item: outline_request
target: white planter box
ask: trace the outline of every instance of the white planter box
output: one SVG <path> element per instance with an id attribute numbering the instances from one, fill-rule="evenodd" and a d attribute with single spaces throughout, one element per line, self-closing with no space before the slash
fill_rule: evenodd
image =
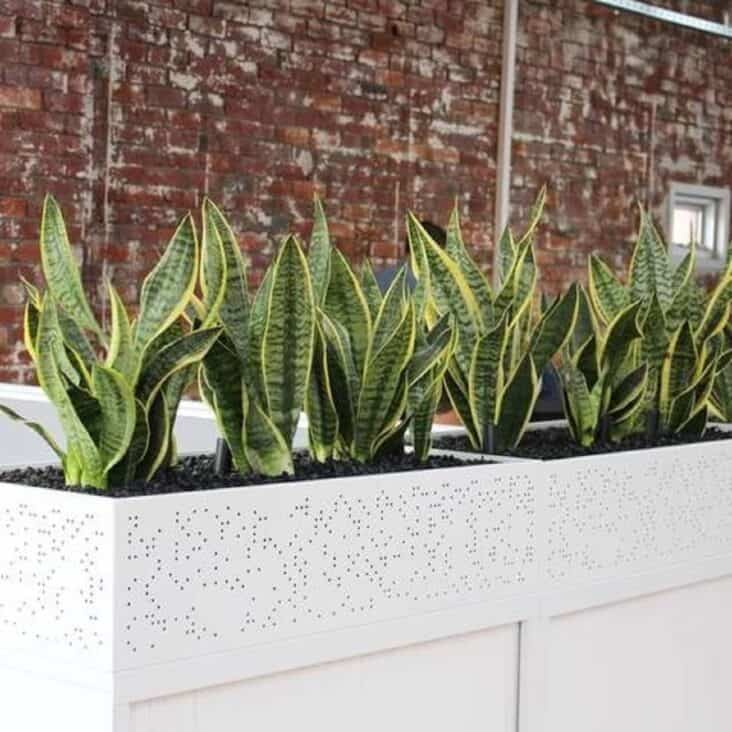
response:
<path id="1" fill-rule="evenodd" d="M 2 484 L 0 499 L 0 728 L 20 732 L 239 732 L 244 724 L 263 732 L 301 730 L 369 732 L 373 729 L 550 732 L 668 729 L 726 732 L 732 710 L 727 690 L 732 683 L 732 630 L 724 617 L 732 601 L 732 443 L 724 441 L 537 463 L 521 462 L 119 500 Z"/>
<path id="2" fill-rule="evenodd" d="M 0 661 L 12 699 L 29 697 L 43 679 L 60 699 L 74 700 L 72 708 L 54 710 L 55 730 L 127 732 L 133 728 L 135 702 L 237 682 L 265 674 L 516 622 L 528 613 L 539 586 L 539 566 L 536 548 L 540 495 L 540 464 L 486 465 L 147 497 L 114 499 L 0 483 Z M 28 709 L 0 704 L 0 728 L 22 731 Z M 79 706 L 80 689 L 86 689 L 90 704 Z"/>

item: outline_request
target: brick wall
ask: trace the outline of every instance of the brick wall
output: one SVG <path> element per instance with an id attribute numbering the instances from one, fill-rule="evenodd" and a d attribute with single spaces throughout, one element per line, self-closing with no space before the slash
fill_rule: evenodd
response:
<path id="1" fill-rule="evenodd" d="M 129 301 L 178 217 L 207 191 L 229 214 L 250 260 L 254 282 L 270 258 L 274 241 L 290 229 L 306 230 L 314 191 L 324 196 L 338 244 L 356 260 L 369 253 L 381 264 L 401 256 L 404 212 L 414 206 L 428 218 L 445 219 L 455 196 L 459 195 L 471 243 L 486 247 L 492 226 L 502 3 L 378 0 L 234 2 L 221 0 L 0 0 L 0 117 L 3 131 L 0 152 L 0 380 L 26 379 L 18 328 L 23 294 L 17 283 L 19 271 L 33 278 L 40 202 L 48 189 L 61 199 L 83 260 L 85 279 L 103 310 L 102 275 L 110 275 Z"/>
<path id="2" fill-rule="evenodd" d="M 370 253 L 378 265 L 393 262 L 402 252 L 404 211 L 415 207 L 423 217 L 445 222 L 454 197 L 459 196 L 467 238 L 486 268 L 491 258 L 503 8 L 497 0 L 0 0 L 0 337 L 0 380 L 28 380 L 19 333 L 23 294 L 17 276 L 37 277 L 37 227 L 43 193 L 51 190 L 63 204 L 95 304 L 104 313 L 103 277 L 110 276 L 129 302 L 183 210 L 197 207 L 204 192 L 214 197 L 230 215 L 257 281 L 278 237 L 292 228 L 306 233 L 313 191 L 325 196 L 337 243 L 356 261 Z M 580 271 L 587 251 L 600 248 L 617 261 L 627 254 L 634 222 L 629 212 L 634 199 L 649 200 L 659 210 L 668 178 L 731 184 L 732 140 L 730 43 L 575 0 L 521 0 L 512 196 L 517 220 L 544 180 L 553 189 L 541 249 L 547 283 L 554 290 Z M 718 14 L 719 4 L 686 2 L 687 9 Z"/>
<path id="3" fill-rule="evenodd" d="M 732 175 L 732 41 L 628 13 L 621 14 L 587 0 L 522 0 L 518 55 L 512 195 L 515 217 L 525 215 L 537 185 L 547 180 L 551 191 L 548 218 L 541 236 L 540 255 L 548 288 L 556 291 L 570 278 L 584 276 L 587 253 L 597 250 L 618 267 L 627 262 L 637 223 L 637 201 L 649 205 L 660 222 L 665 220 L 665 202 L 671 181 L 731 187 Z M 713 20 L 721 20 L 719 3 L 665 1 L 662 6 L 685 11 Z"/>

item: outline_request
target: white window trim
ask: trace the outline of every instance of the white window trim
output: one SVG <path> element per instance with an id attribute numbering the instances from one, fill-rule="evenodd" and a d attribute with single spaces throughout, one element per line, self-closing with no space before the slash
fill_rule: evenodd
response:
<path id="1" fill-rule="evenodd" d="M 672 182 L 667 200 L 666 225 L 667 241 L 672 258 L 676 261 L 680 261 L 688 250 L 684 247 L 675 245 L 673 241 L 672 215 L 677 201 L 687 198 L 706 199 L 716 204 L 717 210 L 716 234 L 715 249 L 718 256 L 712 256 L 704 251 L 701 247 L 697 247 L 697 260 L 696 271 L 700 274 L 712 273 L 720 271 L 724 268 L 730 237 L 730 222 L 731 200 L 729 188 Z"/>

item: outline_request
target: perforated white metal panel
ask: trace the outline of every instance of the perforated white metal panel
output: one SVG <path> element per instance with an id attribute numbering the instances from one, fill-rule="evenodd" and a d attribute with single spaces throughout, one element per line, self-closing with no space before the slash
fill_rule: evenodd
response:
<path id="1" fill-rule="evenodd" d="M 724 441 L 551 462 L 547 464 L 548 489 L 546 538 L 547 544 L 546 576 L 550 585 L 575 585 L 592 581 L 618 578 L 732 551 L 732 443 Z"/>
<path id="2" fill-rule="evenodd" d="M 247 645 L 419 614 L 457 605 L 534 590 L 537 582 L 536 531 L 537 474 L 540 466 L 515 464 L 471 467 L 280 485 L 121 501 L 117 528 L 122 541 L 118 569 L 118 668 L 127 668 L 243 647 Z"/>
<path id="3" fill-rule="evenodd" d="M 111 500 L 0 483 L 0 649 L 40 653 L 48 657 L 76 661 L 85 666 L 110 667 L 112 650 L 113 568 L 113 506 Z"/>

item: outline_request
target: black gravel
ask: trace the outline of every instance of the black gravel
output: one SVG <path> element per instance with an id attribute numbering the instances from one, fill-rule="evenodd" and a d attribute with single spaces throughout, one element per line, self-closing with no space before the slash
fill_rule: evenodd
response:
<path id="1" fill-rule="evenodd" d="M 136 481 L 126 486 L 105 490 L 65 485 L 62 470 L 58 467 L 29 467 L 0 472 L 0 481 L 59 490 L 96 494 L 115 498 L 184 492 L 202 491 L 221 488 L 355 476 L 444 468 L 483 463 L 483 459 L 466 460 L 451 456 L 432 456 L 424 463 L 418 463 L 413 456 L 406 454 L 391 456 L 373 464 L 363 464 L 352 461 L 329 461 L 325 463 L 314 463 L 307 454 L 297 453 L 294 458 L 295 474 L 272 477 L 253 475 L 243 476 L 233 472 L 223 476 L 214 475 L 214 455 L 186 456 L 174 467 L 163 471 L 151 482 Z"/>
<path id="2" fill-rule="evenodd" d="M 650 441 L 643 436 L 631 436 L 617 443 L 599 443 L 589 447 L 584 447 L 575 443 L 567 429 L 562 427 L 552 427 L 525 433 L 521 443 L 517 448 L 505 451 L 505 455 L 514 457 L 549 460 L 645 449 L 656 447 L 671 446 L 728 439 L 732 438 L 732 433 L 725 432 L 717 428 L 709 428 L 701 439 L 672 435 L 662 436 Z M 434 441 L 434 447 L 438 449 L 474 452 L 465 435 L 437 437 Z"/>

